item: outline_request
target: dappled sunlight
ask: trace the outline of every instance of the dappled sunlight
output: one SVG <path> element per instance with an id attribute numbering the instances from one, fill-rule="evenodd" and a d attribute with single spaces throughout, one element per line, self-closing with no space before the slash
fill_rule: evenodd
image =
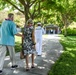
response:
<path id="1" fill-rule="evenodd" d="M 25 63 L 25 60 L 22 61 Z"/>
<path id="2" fill-rule="evenodd" d="M 59 34 L 55 35 L 57 34 L 52 34 L 48 35 L 43 35 L 43 38 L 54 39 L 59 39 L 61 38 L 57 35 Z"/>
<path id="3" fill-rule="evenodd" d="M 14 70 L 13 73 L 15 74 L 19 73 L 19 70 Z"/>
<path id="4" fill-rule="evenodd" d="M 30 61 L 29 64 L 30 68 L 32 64 Z M 37 63 L 34 63 L 34 66 L 37 66 Z"/>
<path id="5" fill-rule="evenodd" d="M 63 53 L 65 51 L 60 51 L 60 53 Z"/>
<path id="6" fill-rule="evenodd" d="M 75 36 L 68 36 L 67 39 L 69 41 L 76 41 L 76 40 Z"/>
<path id="7" fill-rule="evenodd" d="M 6 56 L 5 60 L 10 60 L 9 56 Z"/>
<path id="8" fill-rule="evenodd" d="M 10 57 L 8 56 L 4 59 L 8 62 L 6 62 L 4 67 L 5 67 L 6 70 L 8 70 L 8 74 L 11 75 L 19 75 L 17 74 L 24 75 L 29 75 L 27 74 L 31 75 L 32 72 L 32 75 L 35 74 L 43 75 L 47 74 L 47 71 L 49 71 L 52 64 L 55 64 L 55 62 L 58 58 L 60 53 L 64 52 L 60 49 L 62 48 L 60 44 L 59 43 L 58 39 L 59 39 L 58 35 L 49 35 L 48 37 L 46 36 L 47 37 L 43 39 L 42 51 L 42 55 L 41 56 L 37 56 L 37 52 L 34 57 L 35 61 L 34 62 L 35 68 L 31 68 L 32 64 L 31 53 L 29 56 L 29 65 L 30 71 L 27 72 L 25 71 L 26 67 L 26 56 L 25 59 L 20 59 L 20 52 L 16 53 L 16 62 L 19 67 L 16 69 L 12 70 L 10 69 L 9 71 L 10 66 L 11 68 L 12 63 L 10 61 L 9 63 Z M 17 45 L 18 48 L 15 48 L 18 50 L 21 48 L 19 47 L 18 47 L 19 45 L 19 43 L 16 43 Z"/>
<path id="9" fill-rule="evenodd" d="M 8 66 L 11 66 L 13 64 L 10 62 L 9 61 Z"/>
<path id="10" fill-rule="evenodd" d="M 63 53 L 65 51 L 59 50 L 58 52 L 58 49 L 55 49 L 56 54 Z"/>
<path id="11" fill-rule="evenodd" d="M 55 62 L 56 61 L 44 59 L 43 61 L 45 61 L 45 62 L 54 64 Z"/>
<path id="12" fill-rule="evenodd" d="M 60 52 L 60 54 L 64 51 L 58 51 L 58 49 L 55 49 L 55 54 L 58 58 Z"/>
<path id="13" fill-rule="evenodd" d="M 71 66 L 68 64 L 66 64 L 66 66 Z"/>
<path id="14" fill-rule="evenodd" d="M 49 62 L 51 62 L 53 64 L 56 62 L 52 60 L 49 60 Z"/>
<path id="15" fill-rule="evenodd" d="M 64 38 L 61 38 L 62 41 L 64 41 Z"/>
<path id="16" fill-rule="evenodd" d="M 69 54 L 73 57 L 75 57 L 76 55 L 72 53 Z"/>
<path id="17" fill-rule="evenodd" d="M 67 47 L 65 48 L 69 51 L 73 50 L 71 48 Z"/>
<path id="18" fill-rule="evenodd" d="M 65 48 L 69 51 L 76 51 L 76 48 L 71 48 L 67 47 Z"/>
<path id="19" fill-rule="evenodd" d="M 44 53 L 42 53 L 42 57 L 46 57 L 46 52 Z"/>
<path id="20" fill-rule="evenodd" d="M 46 68 L 42 66 L 38 66 L 39 69 L 44 69 Z"/>

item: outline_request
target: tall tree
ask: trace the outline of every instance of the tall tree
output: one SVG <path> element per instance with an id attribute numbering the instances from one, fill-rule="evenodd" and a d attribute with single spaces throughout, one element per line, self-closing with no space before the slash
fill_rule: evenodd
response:
<path id="1" fill-rule="evenodd" d="M 67 30 L 66 32 L 67 27 L 74 19 L 75 18 L 76 18 L 75 16 L 76 14 L 75 10 L 76 12 L 76 0 L 47 0 L 45 3 L 46 10 L 47 9 L 51 9 L 57 11 L 55 12 L 59 12 L 61 17 L 63 18 L 61 19 L 64 25 L 65 29 L 65 35 L 64 33 L 65 37 L 67 34 Z"/>
<path id="2" fill-rule="evenodd" d="M 0 2 L 0 6 L 2 6 L 2 8 L 8 7 L 12 9 L 17 9 L 18 10 L 25 15 L 25 23 L 29 18 L 33 19 L 39 15 L 40 14 L 41 4 L 42 0 L 1 0 Z"/>

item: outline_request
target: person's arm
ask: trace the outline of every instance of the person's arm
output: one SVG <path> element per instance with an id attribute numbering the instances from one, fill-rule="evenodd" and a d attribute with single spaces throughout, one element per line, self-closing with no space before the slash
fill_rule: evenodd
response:
<path id="1" fill-rule="evenodd" d="M 35 40 L 35 36 L 34 31 L 33 29 L 32 35 L 32 39 L 34 44 L 36 44 Z"/>
<path id="2" fill-rule="evenodd" d="M 20 32 L 21 32 L 20 34 L 17 30 L 17 34 L 14 35 L 19 36 L 23 38 L 24 38 L 23 33 L 23 28 L 21 29 L 20 27 Z"/>
<path id="3" fill-rule="evenodd" d="M 42 34 L 45 34 L 45 31 L 43 27 L 42 30 Z"/>
<path id="4" fill-rule="evenodd" d="M 23 35 L 19 33 L 17 33 L 16 36 L 24 37 L 23 36 Z"/>
<path id="5" fill-rule="evenodd" d="M 32 33 L 32 34 L 33 46 L 36 51 L 35 43 L 36 45 L 35 38 L 34 29 Z"/>

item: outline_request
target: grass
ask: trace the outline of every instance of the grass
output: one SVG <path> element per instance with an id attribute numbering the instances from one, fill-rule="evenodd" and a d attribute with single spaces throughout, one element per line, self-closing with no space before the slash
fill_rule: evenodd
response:
<path id="1" fill-rule="evenodd" d="M 76 75 L 76 36 L 66 36 L 68 37 L 61 36 L 62 40 L 61 38 L 60 42 L 63 46 L 64 47 L 64 51 L 60 57 L 52 67 L 52 69 L 50 70 L 48 75 Z"/>
<path id="2" fill-rule="evenodd" d="M 15 50 L 16 52 L 20 52 L 21 48 L 21 37 L 15 36 Z"/>

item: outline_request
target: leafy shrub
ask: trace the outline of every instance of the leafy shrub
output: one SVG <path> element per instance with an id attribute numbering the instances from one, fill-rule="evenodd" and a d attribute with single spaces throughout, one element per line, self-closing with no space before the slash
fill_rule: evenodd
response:
<path id="1" fill-rule="evenodd" d="M 67 28 L 66 31 L 68 33 L 66 34 L 70 36 L 71 34 L 72 36 L 76 35 L 76 22 L 72 22 Z M 63 35 L 65 31 L 65 30 L 63 27 L 62 32 Z"/>
<path id="2" fill-rule="evenodd" d="M 76 34 L 76 28 L 69 28 L 69 27 L 65 30 L 67 31 L 67 35 L 71 36 L 75 36 Z M 62 34 L 64 34 L 65 29 L 62 29 Z"/>

